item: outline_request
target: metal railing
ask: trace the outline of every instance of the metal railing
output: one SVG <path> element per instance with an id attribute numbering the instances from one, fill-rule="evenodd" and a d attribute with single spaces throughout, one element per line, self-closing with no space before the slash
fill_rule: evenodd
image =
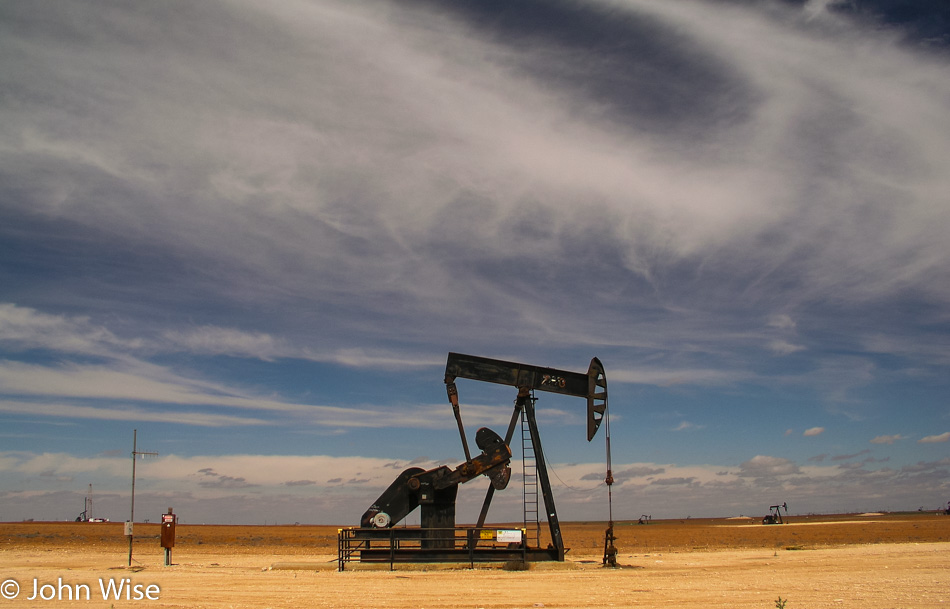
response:
<path id="1" fill-rule="evenodd" d="M 472 569 L 477 562 L 528 561 L 528 551 L 524 529 L 508 529 L 467 527 L 441 528 L 396 527 L 379 529 L 352 527 L 339 529 L 338 536 L 338 571 L 344 571 L 347 562 L 389 563 L 391 571 L 396 563 L 422 563 L 433 562 L 468 563 Z"/>

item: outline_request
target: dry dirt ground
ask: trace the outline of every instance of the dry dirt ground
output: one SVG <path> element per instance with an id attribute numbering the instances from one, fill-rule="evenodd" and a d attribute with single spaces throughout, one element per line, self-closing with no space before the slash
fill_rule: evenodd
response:
<path id="1" fill-rule="evenodd" d="M 648 525 L 621 523 L 617 527 L 620 569 L 602 567 L 604 523 L 562 523 L 564 540 L 572 548 L 565 562 L 532 565 L 528 571 L 508 571 L 496 566 L 407 566 L 349 565 L 345 573 L 336 571 L 336 526 L 230 526 L 178 525 L 171 566 L 165 567 L 156 524 L 136 524 L 132 567 L 128 567 L 128 542 L 121 523 L 0 523 L 0 608 L 75 606 L 90 607 L 205 608 L 336 607 L 351 609 L 635 607 L 773 608 L 781 596 L 787 609 L 859 607 L 863 609 L 950 607 L 950 517 L 928 513 L 793 517 L 789 524 L 764 526 L 758 520 L 718 519 L 655 521 Z M 115 586 L 124 585 L 116 599 Z"/>

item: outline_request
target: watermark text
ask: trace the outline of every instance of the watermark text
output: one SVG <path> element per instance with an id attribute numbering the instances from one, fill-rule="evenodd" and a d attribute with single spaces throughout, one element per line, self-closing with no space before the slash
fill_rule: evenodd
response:
<path id="1" fill-rule="evenodd" d="M 45 583 L 35 578 L 25 583 L 25 587 L 21 587 L 20 583 L 13 579 L 7 579 L 0 584 L 0 595 L 3 599 L 10 600 L 19 598 L 32 601 L 75 601 L 99 599 L 106 601 L 111 600 L 141 601 L 150 600 L 159 600 L 161 591 L 157 584 L 132 583 L 131 578 L 99 578 L 96 584 L 76 583 L 65 582 L 61 577 L 53 583 Z"/>

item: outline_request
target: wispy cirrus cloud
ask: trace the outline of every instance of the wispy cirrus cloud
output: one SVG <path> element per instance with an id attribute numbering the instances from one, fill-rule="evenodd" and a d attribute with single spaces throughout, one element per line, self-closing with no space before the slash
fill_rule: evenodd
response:
<path id="1" fill-rule="evenodd" d="M 42 417 L 89 420 L 152 423 L 172 423 L 205 427 L 252 426 L 266 426 L 275 424 L 274 419 L 227 414 L 184 412 L 166 409 L 160 410 L 134 405 L 123 404 L 115 407 L 99 406 L 43 400 L 23 401 L 0 399 L 0 412 L 27 416 L 31 418 Z"/>
<path id="2" fill-rule="evenodd" d="M 662 455 L 678 422 L 748 420 L 752 437 L 773 437 L 790 428 L 775 456 L 735 457 L 743 438 L 723 425 L 679 448 L 696 463 L 630 465 L 626 488 L 638 487 L 659 506 L 714 499 L 724 506 L 782 487 L 822 503 L 829 488 L 849 498 L 874 497 L 858 476 L 899 492 L 939 488 L 939 475 L 849 460 L 847 472 L 819 458 L 804 466 L 816 427 L 801 433 L 803 421 L 824 421 L 829 430 L 861 424 L 874 431 L 841 435 L 841 455 L 858 455 L 872 435 L 877 464 L 940 424 L 940 416 L 888 402 L 910 383 L 933 404 L 946 394 L 946 315 L 950 294 L 950 250 L 946 245 L 950 87 L 945 57 L 892 31 L 849 18 L 856 4 L 529 0 L 501 5 L 477 0 L 230 2 L 137 6 L 78 0 L 70 7 L 13 0 L 0 4 L 0 88 L 0 144 L 0 407 L 10 442 L 72 443 L 123 434 L 130 422 L 158 423 L 167 409 L 187 439 L 226 452 L 230 436 L 242 433 L 263 452 L 315 451 L 310 442 L 288 446 L 288 433 L 321 433 L 329 452 L 407 450 L 417 443 L 405 430 L 449 430 L 440 375 L 445 351 L 456 350 L 575 370 L 597 355 L 607 364 L 614 421 L 645 425 L 615 427 Z M 271 462 L 294 470 L 277 492 L 249 466 L 186 463 L 291 504 L 310 480 L 387 482 L 337 461 Z M 511 401 L 477 394 L 465 412 L 469 424 L 506 424 Z M 332 433 L 377 429 L 358 449 L 330 442 Z M 556 423 L 575 423 L 578 415 L 558 406 L 542 414 Z M 775 404 L 789 420 L 748 416 L 762 404 Z M 921 454 L 947 440 L 941 433 L 912 444 Z M 203 493 L 248 492 L 191 485 L 196 508 Z M 56 423 L 81 429 L 72 436 L 42 432 Z M 342 470 L 316 477 L 308 466 Z"/>
<path id="3" fill-rule="evenodd" d="M 673 431 L 680 431 L 701 429 L 705 426 L 692 423 L 688 421 L 683 421 L 674 428 L 673 427 Z"/>
<path id="4" fill-rule="evenodd" d="M 106 328 L 94 323 L 86 316 L 54 315 L 42 312 L 30 307 L 26 307 L 7 302 L 0 302 L 0 342 L 6 350 L 15 351 L 37 349 L 48 349 L 62 353 L 94 355 L 105 355 L 142 347 L 141 339 L 122 339 Z"/>
<path id="5" fill-rule="evenodd" d="M 211 356 L 227 356 L 253 358 L 269 361 L 285 358 L 335 363 L 356 367 L 391 368 L 415 368 L 440 364 L 443 360 L 433 358 L 421 359 L 407 358 L 404 353 L 378 348 L 342 348 L 319 352 L 310 347 L 300 347 L 288 339 L 267 333 L 210 325 L 183 327 L 163 330 L 157 334 L 141 333 L 136 336 L 122 336 L 102 324 L 94 322 L 87 316 L 51 315 L 35 309 L 11 303 L 0 303 L 0 343 L 5 349 L 21 351 L 41 349 L 62 354 L 99 356 L 119 360 L 134 354 L 141 357 L 166 353 L 183 353 Z"/>
<path id="6" fill-rule="evenodd" d="M 379 348 L 342 348 L 325 351 L 317 351 L 310 347 L 300 347 L 283 338 L 260 332 L 250 332 L 237 329 L 215 326 L 203 326 L 194 328 L 164 331 L 159 342 L 153 347 L 174 352 L 180 350 L 198 355 L 249 357 L 270 361 L 287 358 L 339 364 L 359 368 L 386 369 L 408 369 L 435 366 L 445 362 L 441 358 L 428 358 L 406 357 L 405 353 Z"/>
<path id="7" fill-rule="evenodd" d="M 899 434 L 895 434 L 891 435 L 883 435 L 877 436 L 869 441 L 873 444 L 879 444 L 892 445 L 896 442 L 900 440 L 906 439 L 906 437 Z"/>

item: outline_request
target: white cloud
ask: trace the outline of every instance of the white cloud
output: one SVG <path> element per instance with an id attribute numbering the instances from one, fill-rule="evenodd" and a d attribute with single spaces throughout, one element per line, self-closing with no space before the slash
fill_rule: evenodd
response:
<path id="1" fill-rule="evenodd" d="M 687 421 L 683 421 L 672 430 L 674 431 L 680 431 L 694 429 L 701 429 L 705 426 L 691 423 Z"/>
<path id="2" fill-rule="evenodd" d="M 92 324 L 87 316 L 69 317 L 62 315 L 52 315 L 11 303 L 0 303 L 0 343 L 4 348 L 12 350 L 26 350 L 40 348 L 50 349 L 63 353 L 98 355 L 111 353 L 117 350 L 139 347 L 142 341 L 121 339 L 105 328 Z"/>
<path id="3" fill-rule="evenodd" d="M 140 336 L 120 337 L 104 325 L 94 323 L 88 316 L 51 315 L 29 307 L 19 306 L 13 303 L 0 303 L 0 344 L 11 350 L 45 349 L 56 353 L 92 355 L 123 361 L 124 366 L 129 360 L 129 353 L 143 356 L 158 353 L 186 352 L 195 355 L 246 357 L 269 361 L 286 358 L 341 364 L 354 367 L 380 369 L 400 369 L 436 366 L 445 361 L 438 358 L 409 356 L 404 352 L 375 347 L 351 347 L 317 351 L 297 346 L 287 339 L 266 333 L 211 325 L 163 330 L 159 337 Z"/>
<path id="4" fill-rule="evenodd" d="M 222 508 L 239 522 L 260 522 L 266 513 L 268 520 L 355 524 L 358 517 L 405 467 L 434 468 L 439 462 L 424 458 L 407 461 L 380 458 L 243 454 L 182 456 L 171 454 L 138 461 L 137 513 L 163 513 L 169 504 L 188 522 L 222 522 Z M 771 502 L 763 496 L 796 497 L 793 509 L 803 512 L 825 510 L 845 502 L 853 510 L 881 508 L 878 488 L 883 484 L 902 491 L 927 487 L 943 476 L 947 460 L 919 463 L 905 470 L 799 466 L 785 458 L 759 455 L 741 464 L 738 471 L 722 465 L 691 465 L 615 462 L 614 506 L 616 519 L 635 519 L 642 513 L 652 513 L 655 517 L 718 516 L 755 513 Z M 78 457 L 65 453 L 36 454 L 0 452 L 0 479 L 36 480 L 35 491 L 0 493 L 5 513 L 39 513 L 62 518 L 62 497 L 53 497 L 51 489 L 77 487 L 80 500 L 87 480 L 93 481 L 100 514 L 115 518 L 127 512 L 128 457 Z M 589 519 L 606 505 L 603 463 L 550 464 L 557 476 L 554 490 L 562 519 Z M 512 486 L 497 495 L 490 515 L 493 522 L 517 517 L 521 514 L 520 463 L 514 461 Z M 459 519 L 475 519 L 487 483 L 481 479 L 460 486 Z M 43 504 L 45 495 L 61 505 Z M 834 487 L 836 496 L 829 503 L 828 490 Z M 232 508 L 219 505 L 220 500 L 230 501 Z"/>
<path id="5" fill-rule="evenodd" d="M 946 432 L 941 434 L 935 435 L 927 436 L 918 440 L 918 443 L 941 443 L 950 441 L 950 432 Z"/>
<path id="6" fill-rule="evenodd" d="M 813 427 L 808 429 L 803 432 L 803 436 L 810 437 L 821 435 L 825 431 L 825 427 Z"/>
<path id="7" fill-rule="evenodd" d="M 883 435 L 877 436 L 870 440 L 871 443 L 878 444 L 882 444 L 893 445 L 897 441 L 904 439 L 906 437 L 899 434 L 892 435 Z"/>
<path id="8" fill-rule="evenodd" d="M 440 405 L 391 406 L 386 408 L 364 407 L 357 405 L 342 407 L 278 400 L 273 396 L 257 395 L 241 387 L 180 376 L 165 368 L 127 359 L 121 367 L 70 365 L 54 367 L 14 362 L 0 362 L 0 386 L 8 396 L 31 396 L 32 400 L 0 399 L 0 411 L 83 419 L 162 421 L 209 426 L 291 423 L 330 427 L 389 427 L 430 429 L 452 427 L 450 420 L 441 415 L 447 407 Z M 466 417 L 477 423 L 503 424 L 511 416 L 495 406 L 482 407 L 474 404 L 466 407 Z M 174 414 L 171 418 L 165 405 L 210 407 L 214 412 Z M 83 401 L 92 399 L 118 402 L 115 406 L 89 405 Z M 555 409 L 549 409 L 544 415 L 555 419 L 571 417 Z M 255 416 L 237 412 L 225 414 L 222 409 L 260 412 Z"/>
<path id="9" fill-rule="evenodd" d="M 947 150 L 947 141 L 939 141 L 950 129 L 950 122 L 938 111 L 950 98 L 950 85 L 918 95 L 921 75 L 928 73 L 946 83 L 944 64 L 905 51 L 886 38 L 843 28 L 827 39 L 819 33 L 788 27 L 779 19 L 743 9 L 731 10 L 701 2 L 656 3 L 635 1 L 636 9 L 657 15 L 684 28 L 704 44 L 705 51 L 741 73 L 762 97 L 749 123 L 736 129 L 730 142 L 732 153 L 750 153 L 741 159 L 766 185 L 773 214 L 754 215 L 752 233 L 766 226 L 797 226 L 800 246 L 813 248 L 807 256 L 810 280 L 800 296 L 833 290 L 838 297 L 861 299 L 892 292 L 906 282 L 924 282 L 924 267 L 942 275 L 933 262 L 947 253 L 937 242 L 931 221 L 948 213 L 938 208 L 937 184 L 948 185 L 935 152 Z M 820 241 L 831 217 L 810 213 L 805 205 L 807 184 L 819 187 L 823 209 L 857 219 L 861 209 L 886 211 L 894 195 L 901 193 L 908 205 L 882 225 L 837 226 L 835 239 Z M 864 238 L 883 230 L 887 250 L 907 252 L 914 261 L 895 265 L 885 259 L 880 240 Z M 719 242 L 740 237 L 725 233 L 750 225 L 730 222 L 705 225 L 705 230 L 720 227 Z M 833 131 L 840 149 L 822 148 L 821 128 Z M 805 253 L 801 248 L 779 248 L 762 260 Z M 860 269 L 844 261 L 843 255 L 861 255 Z M 914 232 L 927 243 L 912 255 Z M 689 185 L 717 187 L 700 178 Z M 944 289 L 930 286 L 942 299 L 948 295 Z M 925 183 L 913 183 L 913 175 L 919 175 Z M 733 205 L 732 212 L 742 213 L 742 205 Z M 734 199 L 748 200 L 737 191 Z M 822 160 L 816 172 L 816 156 Z M 867 51 L 874 47 L 873 61 Z M 812 137 L 798 130 L 807 128 Z"/>
<path id="10" fill-rule="evenodd" d="M 0 182 L 4 189 L 4 238 L 29 235 L 29 266 L 12 258 L 3 271 L 38 268 L 25 283 L 4 285 L 35 306 L 0 304 L 0 411 L 54 417 L 152 421 L 163 403 L 189 413 L 178 420 L 197 425 L 246 425 L 265 420 L 328 427 L 371 425 L 431 429 L 445 427 L 444 405 L 360 405 L 344 408 L 287 398 L 278 384 L 246 386 L 168 364 L 171 355 L 195 362 L 221 355 L 277 362 L 286 358 L 372 369 L 438 367 L 446 345 L 470 345 L 508 352 L 607 351 L 610 383 L 651 385 L 685 393 L 697 386 L 734 389 L 763 380 L 809 387 L 848 416 L 864 416 L 859 391 L 897 373 L 875 368 L 876 354 L 892 354 L 921 368 L 902 372 L 936 379 L 932 362 L 948 361 L 942 335 L 919 332 L 926 320 L 903 320 L 894 310 L 941 311 L 950 299 L 950 251 L 946 246 L 950 87 L 945 61 L 828 17 L 825 1 L 810 2 L 805 13 L 776 5 L 604 0 L 599 3 L 668 39 L 616 69 L 598 52 L 575 52 L 554 38 L 526 46 L 486 33 L 451 10 L 417 10 L 404 3 L 337 1 L 199 5 L 141 12 L 79 1 L 68 22 L 56 6 L 39 4 L 16 20 L 0 20 L 0 72 L 20 99 L 0 102 Z M 676 487 L 730 483 L 740 495 L 751 477 L 795 472 L 795 464 L 761 456 L 746 462 L 740 479 L 670 466 L 650 497 L 677 505 Z M 723 94 L 703 96 L 687 85 L 672 98 L 694 100 L 708 118 L 677 112 L 652 93 L 673 72 L 705 75 Z M 829 354 L 805 371 L 770 373 L 762 353 L 810 355 Z M 507 420 L 509 410 L 486 405 L 466 411 L 476 421 Z M 613 80 L 630 77 L 638 99 L 611 98 Z M 252 473 L 216 467 L 220 479 L 260 484 Z M 916 295 L 928 306 L 890 306 Z M 222 36 L 204 36 L 206 18 Z M 314 480 L 302 471 L 287 481 Z M 919 443 L 948 441 L 945 433 Z"/>
<path id="11" fill-rule="evenodd" d="M 576 114 L 583 99 L 515 69 L 545 58 L 552 49 L 513 49 L 478 37 L 477 30 L 427 12 L 407 13 L 417 20 L 392 21 L 363 6 L 328 1 L 311 7 L 254 7 L 235 11 L 247 45 L 233 58 L 216 46 L 233 42 L 184 37 L 180 49 L 147 37 L 173 55 L 198 50 L 202 72 L 215 75 L 215 87 L 192 88 L 192 72 L 179 67 L 160 74 L 130 70 L 108 53 L 86 48 L 74 55 L 60 51 L 54 72 L 82 96 L 93 86 L 134 93 L 150 91 L 140 106 L 103 106 L 112 124 L 137 126 L 134 140 L 122 130 L 51 134 L 33 119 L 35 136 L 57 144 L 45 153 L 63 159 L 88 157 L 70 149 L 91 147 L 114 176 L 135 175 L 138 188 L 168 183 L 150 167 L 161 167 L 195 188 L 188 204 L 143 198 L 153 234 L 175 234 L 166 245 L 176 251 L 197 254 L 289 290 L 333 301 L 358 288 L 361 293 L 399 293 L 435 311 L 466 296 L 441 289 L 452 272 L 425 254 L 452 221 L 453 201 L 468 194 L 491 202 L 478 210 L 480 222 L 457 235 L 464 248 L 540 255 L 554 253 L 558 240 L 509 241 L 504 229 L 527 201 L 535 201 L 557 237 L 571 226 L 578 194 L 601 202 L 630 268 L 651 277 L 656 271 L 644 252 L 657 250 L 674 260 L 700 253 L 714 266 L 762 235 L 781 228 L 795 241 L 761 252 L 761 276 L 805 252 L 806 292 L 834 290 L 839 297 L 863 297 L 867 290 L 890 290 L 936 270 L 944 258 L 929 220 L 942 211 L 930 202 L 948 185 L 934 159 L 946 158 L 946 87 L 937 85 L 944 69 L 872 37 L 827 37 L 793 28 L 775 15 L 698 3 L 624 3 L 682 33 L 708 57 L 721 61 L 750 93 L 751 111 L 743 121 L 722 125 L 721 145 L 708 149 L 664 135 L 659 140 Z M 842 223 L 831 223 L 807 202 L 816 187 L 832 217 L 870 207 L 884 214 L 888 208 L 861 187 L 870 176 L 905 194 L 900 220 L 884 227 L 877 256 Z M 271 63 L 264 41 L 272 29 L 254 27 L 255 19 L 294 34 L 285 39 L 295 52 L 262 83 L 255 67 Z M 131 227 L 106 204 L 79 208 L 66 199 L 57 213 L 97 222 L 118 232 Z M 93 58 L 113 68 L 119 79 L 83 86 L 77 67 Z M 841 139 L 840 149 L 826 147 L 819 128 L 826 123 Z M 362 66 L 358 71 L 320 60 L 324 52 Z M 883 273 L 895 250 L 913 258 Z M 196 146 L 183 150 L 174 135 L 193 132 Z M 830 155 L 830 165 L 815 169 L 812 154 Z M 227 109 L 212 116 L 189 111 L 203 106 Z M 907 165 L 916 167 L 912 180 L 895 172 Z M 822 239 L 829 228 L 844 239 Z M 361 256 L 351 239 L 366 246 Z M 550 251 L 528 251 L 548 243 Z M 152 89 L 156 76 L 166 86 Z"/>
<path id="12" fill-rule="evenodd" d="M 172 351 L 183 350 L 189 353 L 215 356 L 220 355 L 255 358 L 267 361 L 279 359 L 296 359 L 339 364 L 352 367 L 375 369 L 403 369 L 436 366 L 443 363 L 442 359 L 410 357 L 403 353 L 377 348 L 355 347 L 319 351 L 295 346 L 287 340 L 266 333 L 214 326 L 204 326 L 185 330 L 166 330 L 163 334 L 164 344 L 153 347 Z"/>
<path id="13" fill-rule="evenodd" d="M 117 407 L 108 407 L 45 401 L 21 401 L 0 399 L 0 412 L 6 413 L 65 419 L 80 419 L 166 423 L 170 422 L 183 425 L 193 425 L 207 427 L 236 426 L 266 426 L 274 424 L 273 420 L 256 417 L 210 413 L 183 412 L 166 409 L 150 409 L 139 406 L 124 405 Z"/>
<path id="14" fill-rule="evenodd" d="M 797 326 L 795 322 L 788 314 L 775 314 L 769 318 L 768 323 L 769 326 L 781 329 L 793 329 Z"/>
<path id="15" fill-rule="evenodd" d="M 265 409 L 270 406 L 265 402 L 255 403 L 241 396 L 229 395 L 224 386 L 178 376 L 164 368 L 139 362 L 114 368 L 103 365 L 90 365 L 70 364 L 63 366 L 49 366 L 16 362 L 1 362 L 0 367 L 0 381 L 4 391 L 10 394 L 56 396 L 66 396 L 76 398 L 89 398 L 139 400 L 183 404 L 209 404 L 251 407 Z"/>
<path id="16" fill-rule="evenodd" d="M 800 473 L 800 468 L 793 462 L 785 458 L 762 455 L 758 455 L 740 464 L 740 471 L 738 475 L 742 477 L 751 477 L 756 478 L 791 475 Z"/>
<path id="17" fill-rule="evenodd" d="M 220 355 L 230 355 L 259 358 L 265 360 L 270 360 L 288 353 L 289 349 L 284 342 L 268 334 L 259 332 L 249 332 L 236 329 L 209 326 L 186 330 L 166 330 L 162 336 L 173 346 L 183 348 L 192 353 Z"/>
<path id="18" fill-rule="evenodd" d="M 795 345 L 785 340 L 777 339 L 779 340 L 774 340 L 769 343 L 769 349 L 779 355 L 785 355 L 803 350 L 806 348 L 801 345 Z"/>
<path id="19" fill-rule="evenodd" d="M 658 368 L 644 367 L 633 369 L 611 369 L 608 373 L 610 382 L 642 384 L 655 385 L 665 387 L 680 385 L 726 385 L 748 378 L 752 375 L 746 371 L 730 370 L 675 368 L 664 369 Z"/>

